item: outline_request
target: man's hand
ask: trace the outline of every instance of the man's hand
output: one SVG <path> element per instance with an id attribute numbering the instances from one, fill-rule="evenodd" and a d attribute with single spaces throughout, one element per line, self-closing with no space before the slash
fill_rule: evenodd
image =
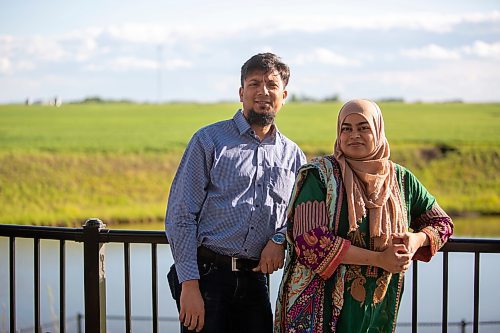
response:
<path id="1" fill-rule="evenodd" d="M 263 250 L 261 254 L 261 258 L 259 264 L 253 271 L 257 272 L 261 272 L 266 274 L 270 274 L 279 269 L 283 268 L 285 255 L 285 245 L 279 245 L 270 240 L 269 240 Z"/>
<path id="2" fill-rule="evenodd" d="M 198 280 L 187 280 L 182 283 L 182 288 L 180 298 L 180 308 L 179 319 L 182 324 L 190 330 L 196 330 L 196 332 L 200 332 L 204 326 L 205 315 L 204 302 L 200 292 Z"/>

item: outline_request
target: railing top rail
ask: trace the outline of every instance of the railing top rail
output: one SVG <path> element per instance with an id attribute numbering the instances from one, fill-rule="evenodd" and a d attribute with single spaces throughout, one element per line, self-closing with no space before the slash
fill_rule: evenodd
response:
<path id="1" fill-rule="evenodd" d="M 12 237 L 27 238 L 51 239 L 60 240 L 72 240 L 76 241 L 80 240 L 83 228 L 52 227 L 42 226 L 20 225 L 0 224 L 0 236 Z"/>
<path id="2" fill-rule="evenodd" d="M 50 227 L 44 226 L 13 225 L 0 224 L 0 236 L 28 238 L 67 240 L 81 241 L 81 236 L 83 232 L 83 228 Z M 101 228 L 99 231 L 99 241 L 103 243 L 113 242 L 130 243 L 146 243 L 169 244 L 164 231 L 158 230 L 120 230 Z M 500 239 L 474 238 L 451 238 L 443 247 L 440 252 L 465 252 L 500 253 Z"/>
<path id="3" fill-rule="evenodd" d="M 500 253 L 500 239 L 471 238 L 450 238 L 446 244 L 441 248 L 440 252 L 470 252 L 493 253 Z"/>
<path id="4" fill-rule="evenodd" d="M 142 230 L 123 230 L 101 229 L 99 238 L 101 242 L 110 242 L 133 243 L 147 243 L 168 244 L 168 240 L 164 231 Z"/>

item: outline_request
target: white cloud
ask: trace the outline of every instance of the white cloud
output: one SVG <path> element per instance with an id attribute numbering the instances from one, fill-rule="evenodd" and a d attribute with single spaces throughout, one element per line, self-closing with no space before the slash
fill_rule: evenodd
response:
<path id="1" fill-rule="evenodd" d="M 1 57 L 3 58 L 0 58 L 0 74 L 6 74 L 10 73 L 12 69 L 12 65 L 9 59 L 5 57 Z"/>
<path id="2" fill-rule="evenodd" d="M 449 50 L 443 47 L 434 44 L 430 44 L 421 48 L 417 48 L 409 49 L 401 51 L 401 54 L 406 57 L 413 59 L 423 59 L 446 60 L 457 60 L 461 58 L 460 52 L 456 50 Z"/>
<path id="3" fill-rule="evenodd" d="M 227 29 L 227 27 L 209 26 L 201 26 L 195 23 L 191 24 L 176 25 L 172 28 L 170 25 L 156 24 L 130 23 L 131 24 L 116 25 L 105 28 L 102 32 L 102 36 L 108 36 L 113 40 L 121 42 L 158 45 L 173 45 L 177 43 L 182 43 L 186 44 L 201 40 L 214 39 L 225 39 L 238 33 L 239 29 Z"/>
<path id="4" fill-rule="evenodd" d="M 314 64 L 320 63 L 321 64 L 337 66 L 344 67 L 356 67 L 362 64 L 357 60 L 348 58 L 344 56 L 330 50 L 323 48 L 317 48 L 308 53 L 301 53 L 291 60 L 291 63 L 299 65 Z"/>
<path id="5" fill-rule="evenodd" d="M 166 70 L 173 70 L 185 68 L 192 68 L 193 64 L 187 60 L 181 59 L 170 59 L 162 62 L 161 65 L 155 60 L 130 56 L 125 57 L 118 57 L 111 60 L 105 65 L 101 65 L 93 63 L 87 65 L 83 68 L 88 71 L 100 72 L 110 70 L 118 72 L 136 71 L 165 69 Z"/>
<path id="6" fill-rule="evenodd" d="M 466 46 L 462 49 L 465 54 L 477 56 L 481 58 L 487 58 L 491 59 L 500 60 L 500 42 L 493 43 L 489 44 L 485 42 L 481 41 L 476 41 L 470 46 Z"/>
<path id="7" fill-rule="evenodd" d="M 378 89 L 385 92 L 386 96 L 392 94 L 403 97 L 408 101 L 416 100 L 433 101 L 439 101 L 455 99 L 461 99 L 467 101 L 475 101 L 496 100 L 500 99 L 500 82 L 498 78 L 500 74 L 500 68 L 482 60 L 465 60 L 454 62 L 444 62 L 439 66 L 435 66 L 424 68 L 378 72 L 374 71 L 364 73 L 362 77 L 352 76 L 350 86 L 356 88 L 357 92 L 365 90 L 361 95 L 366 95 L 374 97 L 380 96 Z M 371 83 L 376 81 L 380 83 L 380 87 L 376 87 Z M 349 94 L 356 93 L 354 89 L 350 89 Z M 341 81 L 346 78 L 336 78 Z"/>
<path id="8" fill-rule="evenodd" d="M 35 67 L 36 67 L 34 63 L 30 61 L 20 60 L 15 64 L 15 68 L 22 71 L 29 71 L 35 69 Z"/>
<path id="9" fill-rule="evenodd" d="M 447 49 L 441 46 L 433 44 L 427 45 L 421 48 L 416 48 L 403 50 L 399 53 L 407 58 L 416 59 L 447 60 L 458 60 L 463 58 L 466 56 L 500 60 L 500 42 L 488 43 L 481 41 L 475 41 L 473 44 L 451 49 Z"/>
<path id="10" fill-rule="evenodd" d="M 307 16 L 299 15 L 292 17 L 288 17 L 278 20 L 275 29 L 283 31 L 300 31 L 313 32 L 344 29 L 353 30 L 380 30 L 399 29 L 420 30 L 432 32 L 443 33 L 452 31 L 454 27 L 460 24 L 469 23 L 479 24 L 484 23 L 500 23 L 500 11 L 494 11 L 490 13 L 445 14 L 430 12 L 396 13 L 386 14 L 356 13 L 356 16 L 346 15 L 333 18 L 329 13 L 313 16 Z"/>
<path id="11" fill-rule="evenodd" d="M 110 62 L 110 69 L 117 71 L 140 70 L 153 70 L 158 68 L 158 63 L 152 60 L 147 59 L 143 59 L 132 57 L 120 57 L 115 59 Z"/>
<path id="12" fill-rule="evenodd" d="M 112 39 L 122 41 L 136 43 L 144 43 L 157 44 L 165 42 L 168 38 L 170 34 L 170 30 L 163 26 L 150 24 L 124 24 L 126 25 L 114 26 L 105 29 L 105 33 L 109 35 Z"/>
<path id="13" fill-rule="evenodd" d="M 70 58 L 70 52 L 64 48 L 59 41 L 55 39 L 38 36 L 18 41 L 17 47 L 23 51 L 26 55 L 30 57 L 34 57 L 44 61 L 57 62 L 66 59 Z"/>
<path id="14" fill-rule="evenodd" d="M 0 60 L 0 74 L 9 75 L 11 75 L 19 71 L 29 71 L 34 69 L 35 65 L 30 61 L 21 60 L 17 61 L 13 61 L 7 57 L 1 57 Z"/>
<path id="15" fill-rule="evenodd" d="M 58 59 L 68 55 L 67 51 L 61 49 L 60 43 L 71 41 L 81 43 L 80 47 L 88 51 L 96 50 L 98 38 L 102 38 L 121 43 L 129 43 L 159 45 L 173 45 L 177 43 L 190 44 L 195 48 L 200 41 L 215 40 L 226 40 L 232 36 L 240 36 L 252 31 L 253 35 L 269 36 L 280 32 L 295 31 L 311 32 L 326 31 L 333 31 L 342 29 L 355 30 L 376 30 L 400 29 L 421 30 L 433 32 L 450 32 L 457 24 L 468 23 L 500 23 L 500 11 L 494 11 L 489 13 L 443 14 L 428 12 L 379 14 L 367 14 L 345 15 L 332 18 L 330 13 L 309 16 L 299 15 L 276 18 L 271 22 L 267 19 L 247 21 L 242 20 L 232 25 L 222 25 L 177 24 L 173 26 L 161 23 L 129 23 L 104 27 L 92 27 L 66 32 L 58 36 L 46 37 L 30 37 L 20 41 L 8 36 L 0 36 L 0 45 L 8 38 L 9 42 L 18 41 L 25 46 L 34 45 L 29 50 L 43 58 Z M 88 58 L 88 54 L 83 51 L 82 59 Z"/>
<path id="16" fill-rule="evenodd" d="M 171 59 L 166 61 L 162 64 L 162 68 L 169 70 L 173 70 L 187 68 L 191 68 L 193 67 L 193 63 L 189 61 L 182 59 Z"/>

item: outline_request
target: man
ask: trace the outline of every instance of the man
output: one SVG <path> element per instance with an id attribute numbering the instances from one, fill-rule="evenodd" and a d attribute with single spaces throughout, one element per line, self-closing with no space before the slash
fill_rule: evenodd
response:
<path id="1" fill-rule="evenodd" d="M 284 257 L 285 212 L 298 168 L 306 162 L 305 156 L 298 146 L 279 132 L 274 123 L 274 118 L 283 105 L 287 95 L 286 87 L 289 79 L 289 68 L 274 54 L 264 53 L 253 56 L 241 67 L 241 85 L 239 92 L 242 109 L 238 110 L 232 119 L 219 122 L 203 128 L 193 135 L 182 158 L 171 188 L 165 221 L 165 227 L 175 263 L 169 274 L 169 283 L 179 310 L 179 317 L 183 332 L 195 331 L 209 333 L 240 332 L 271 333 L 273 320 L 266 275 L 283 267 Z"/>

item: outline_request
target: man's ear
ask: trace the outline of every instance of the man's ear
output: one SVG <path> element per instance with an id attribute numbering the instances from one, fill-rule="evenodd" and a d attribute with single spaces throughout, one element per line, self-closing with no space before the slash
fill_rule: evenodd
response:
<path id="1" fill-rule="evenodd" d="M 285 89 L 283 92 L 283 100 L 282 104 L 285 104 L 286 99 L 288 95 L 288 91 Z"/>
<path id="2" fill-rule="evenodd" d="M 243 102 L 243 87 L 241 87 L 240 86 L 239 91 L 240 102 Z"/>

